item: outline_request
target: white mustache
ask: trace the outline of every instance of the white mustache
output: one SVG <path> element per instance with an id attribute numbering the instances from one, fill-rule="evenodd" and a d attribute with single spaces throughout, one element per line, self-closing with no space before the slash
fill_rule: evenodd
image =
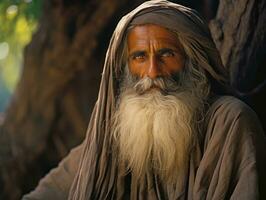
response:
<path id="1" fill-rule="evenodd" d="M 166 94 L 170 92 L 175 92 L 179 87 L 178 82 L 173 79 L 168 77 L 164 78 L 158 77 L 160 78 L 152 79 L 148 77 L 146 77 L 139 80 L 135 83 L 134 88 L 135 89 L 137 93 L 142 94 L 149 90 L 153 89 L 157 89 Z"/>

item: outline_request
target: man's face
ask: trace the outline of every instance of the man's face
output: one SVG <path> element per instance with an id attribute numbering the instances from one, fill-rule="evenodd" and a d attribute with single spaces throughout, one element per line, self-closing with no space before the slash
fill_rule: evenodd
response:
<path id="1" fill-rule="evenodd" d="M 128 64 L 131 74 L 141 78 L 148 77 L 153 79 L 155 78 L 162 77 L 171 76 L 179 72 L 184 66 L 184 52 L 179 43 L 176 35 L 168 30 L 162 27 L 156 25 L 148 24 L 134 27 L 129 33 L 127 41 L 128 51 Z"/>

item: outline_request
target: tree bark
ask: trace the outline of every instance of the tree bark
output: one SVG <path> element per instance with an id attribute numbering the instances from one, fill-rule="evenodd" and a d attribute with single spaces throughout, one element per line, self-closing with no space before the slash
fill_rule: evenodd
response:
<path id="1" fill-rule="evenodd" d="M 90 113 L 96 100 L 99 82 L 103 64 L 105 50 L 114 27 L 120 16 L 140 3 L 139 1 L 119 0 L 106 1 L 102 0 L 82 1 L 50 0 L 44 1 L 43 16 L 40 22 L 40 26 L 32 41 L 25 49 L 25 58 L 23 71 L 13 99 L 6 114 L 1 130 L 0 150 L 1 156 L 0 181 L 2 185 L 0 193 L 0 199 L 19 199 L 23 193 L 27 192 L 35 187 L 38 181 L 49 169 L 53 167 L 67 154 L 70 149 L 80 143 L 85 135 Z"/>
<path id="2" fill-rule="evenodd" d="M 234 0 L 236 1 L 222 0 L 220 3 L 216 18 L 210 22 L 210 28 L 215 42 L 220 52 L 224 65 L 229 71 L 231 84 L 239 93 L 242 96 L 243 100 L 250 104 L 257 113 L 261 121 L 264 126 L 264 130 L 266 130 L 266 106 L 264 105 L 266 101 L 266 23 L 266 0 Z"/>
<path id="3" fill-rule="evenodd" d="M 92 0 L 88 1 L 82 0 L 73 1 L 59 0 L 44 0 L 43 16 L 39 28 L 32 40 L 25 50 L 24 63 L 21 78 L 0 129 L 0 181 L 1 185 L 0 194 L 0 199 L 19 199 L 21 195 L 33 189 L 36 185 L 39 179 L 53 167 L 68 153 L 70 149 L 80 143 L 84 138 L 91 111 L 97 98 L 98 88 L 106 49 L 113 31 L 120 17 L 144 1 L 142 0 Z M 229 30 L 221 25 L 229 26 L 225 21 L 213 22 L 213 27 L 218 31 L 219 27 L 223 27 L 223 37 L 216 37 L 216 42 L 225 60 L 226 52 L 233 49 L 229 46 L 221 48 L 223 42 L 227 44 L 226 35 Z M 261 36 L 255 34 L 250 44 L 256 49 Z M 188 4 L 186 0 L 186 5 L 198 8 L 200 2 Z M 261 14 L 259 6 L 255 7 L 259 18 Z M 228 65 L 232 62 L 225 62 L 227 67 L 231 70 L 233 65 Z M 222 0 L 220 7 L 226 7 Z M 243 55 L 236 54 L 234 58 Z M 201 7 L 203 12 L 207 8 Z M 235 8 L 234 12 L 240 12 Z M 231 16 L 229 12 L 225 15 Z M 220 26 L 214 24 L 220 23 Z M 243 50 L 244 53 L 249 50 Z"/>

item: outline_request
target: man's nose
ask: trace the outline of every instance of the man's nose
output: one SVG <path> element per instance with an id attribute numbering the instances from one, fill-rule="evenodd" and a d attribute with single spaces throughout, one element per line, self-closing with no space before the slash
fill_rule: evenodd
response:
<path id="1" fill-rule="evenodd" d="M 147 74 L 146 74 L 149 78 L 153 79 L 157 78 L 162 75 L 161 72 L 159 60 L 154 56 L 151 56 L 150 59 L 148 70 Z"/>

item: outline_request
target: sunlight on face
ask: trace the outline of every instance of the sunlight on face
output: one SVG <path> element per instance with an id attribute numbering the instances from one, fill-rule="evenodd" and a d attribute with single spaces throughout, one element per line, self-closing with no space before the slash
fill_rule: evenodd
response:
<path id="1" fill-rule="evenodd" d="M 145 25 L 137 26 L 130 30 L 127 41 L 128 51 L 128 61 L 129 69 L 132 74 L 142 78 L 146 77 L 155 78 L 174 75 L 180 71 L 184 66 L 184 52 L 180 45 L 178 41 L 177 35 L 170 31 L 164 28 L 157 25 L 147 24 Z"/>

